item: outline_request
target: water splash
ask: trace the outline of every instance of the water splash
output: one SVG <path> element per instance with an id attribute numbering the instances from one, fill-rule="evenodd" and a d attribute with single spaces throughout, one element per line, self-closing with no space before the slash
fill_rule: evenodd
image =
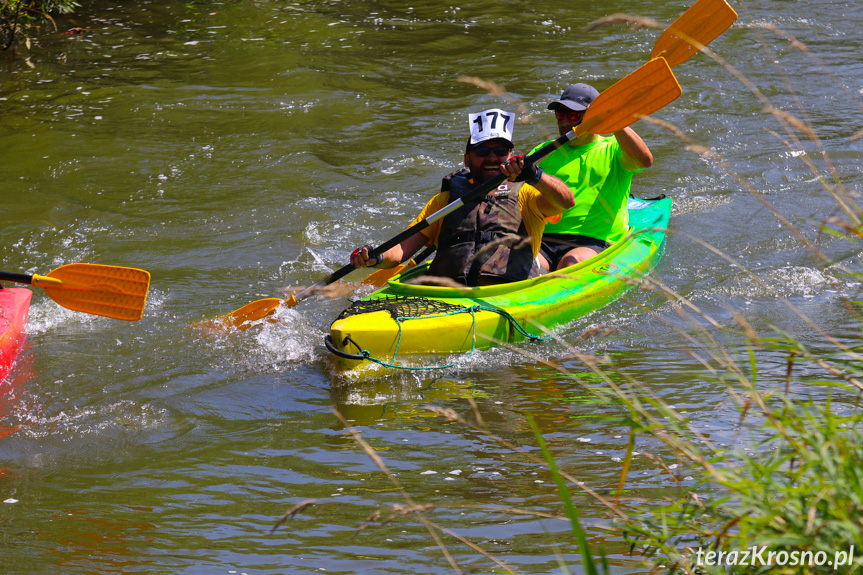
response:
<path id="1" fill-rule="evenodd" d="M 46 297 L 30 306 L 27 328 L 28 335 L 41 334 L 55 330 L 62 326 L 76 326 L 90 328 L 101 322 L 106 322 L 111 320 L 63 308 Z"/>

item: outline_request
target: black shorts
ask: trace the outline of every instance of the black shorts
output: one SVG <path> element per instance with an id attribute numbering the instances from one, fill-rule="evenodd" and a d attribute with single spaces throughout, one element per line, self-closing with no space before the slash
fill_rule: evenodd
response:
<path id="1" fill-rule="evenodd" d="M 544 233 L 542 239 L 540 253 L 550 264 L 550 269 L 555 270 L 561 260 L 567 252 L 577 247 L 588 247 L 599 253 L 608 248 L 611 244 L 605 241 L 586 236 L 570 234 L 552 233 Z"/>

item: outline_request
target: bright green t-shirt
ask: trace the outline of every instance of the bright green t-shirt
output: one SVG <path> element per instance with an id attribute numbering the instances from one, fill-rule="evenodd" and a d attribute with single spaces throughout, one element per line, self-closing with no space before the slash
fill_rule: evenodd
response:
<path id="1" fill-rule="evenodd" d="M 565 144 L 553 152 L 540 163 L 544 171 L 559 178 L 569 186 L 575 197 L 575 206 L 564 213 L 559 223 L 546 225 L 544 233 L 560 233 L 588 236 L 592 238 L 613 242 L 623 237 L 628 231 L 628 211 L 626 207 L 634 172 L 623 167 L 620 146 L 614 136 L 600 138 L 584 146 L 575 147 Z"/>

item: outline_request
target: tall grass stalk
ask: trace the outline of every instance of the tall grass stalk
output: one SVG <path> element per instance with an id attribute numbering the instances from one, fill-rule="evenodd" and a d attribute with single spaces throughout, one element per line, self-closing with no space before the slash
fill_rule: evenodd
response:
<path id="1" fill-rule="evenodd" d="M 580 521 L 577 510 L 570 495 L 568 487 L 564 478 L 559 471 L 554 458 L 549 450 L 533 417 L 528 414 L 527 420 L 541 450 L 543 456 L 550 470 L 573 530 L 582 558 L 582 564 L 588 575 L 597 575 L 598 573 L 585 533 Z"/>

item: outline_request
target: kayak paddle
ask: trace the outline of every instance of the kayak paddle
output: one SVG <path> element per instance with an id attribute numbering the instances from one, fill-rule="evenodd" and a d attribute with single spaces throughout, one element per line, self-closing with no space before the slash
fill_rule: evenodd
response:
<path id="1" fill-rule="evenodd" d="M 664 57 L 669 65 L 673 67 L 688 60 L 704 47 L 721 34 L 734 23 L 738 16 L 731 6 L 724 0 L 698 0 L 665 30 L 657 41 L 651 54 L 651 58 Z"/>
<path id="2" fill-rule="evenodd" d="M 7 281 L 32 285 L 43 288 L 48 296 L 59 305 L 72 310 L 127 321 L 136 321 L 141 319 L 149 287 L 150 275 L 147 271 L 133 268 L 81 263 L 74 263 L 59 267 L 45 275 L 33 275 L 5 272 L 0 272 L 0 281 Z"/>
<path id="3" fill-rule="evenodd" d="M 599 134 L 616 132 L 663 107 L 678 97 L 683 92 L 665 59 L 660 57 L 651 60 L 601 93 L 588 108 L 582 122 L 573 130 L 553 141 L 548 143 L 525 158 L 525 163 L 537 163 L 559 147 L 587 132 Z M 292 308 L 324 286 L 333 283 L 356 269 L 352 264 L 348 264 L 320 281 L 287 299 L 267 298 L 252 302 L 235 311 L 198 325 L 209 331 L 225 327 L 243 329 L 250 327 L 250 323 L 268 316 L 281 305 Z M 502 173 L 475 187 L 463 197 L 453 202 L 370 251 L 370 257 L 378 256 L 434 223 L 473 199 L 486 194 L 507 179 Z"/>

